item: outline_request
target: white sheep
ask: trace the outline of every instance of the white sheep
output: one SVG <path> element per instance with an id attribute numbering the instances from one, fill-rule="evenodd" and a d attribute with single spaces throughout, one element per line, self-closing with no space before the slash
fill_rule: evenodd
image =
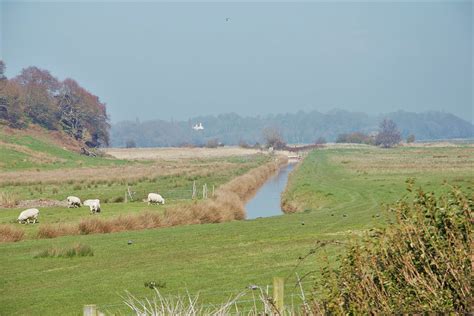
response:
<path id="1" fill-rule="evenodd" d="M 90 210 L 92 214 L 96 213 L 100 213 L 101 210 L 100 205 L 100 200 L 98 199 L 88 199 L 90 200 L 85 200 L 82 205 L 89 206 Z"/>
<path id="2" fill-rule="evenodd" d="M 72 196 L 68 196 L 67 199 L 68 204 L 68 208 L 76 207 L 80 207 L 81 205 L 81 201 L 78 197 Z"/>
<path id="3" fill-rule="evenodd" d="M 29 224 L 31 219 L 32 220 L 34 225 L 37 221 L 39 213 L 39 210 L 35 208 L 30 208 L 32 209 L 28 209 L 21 212 L 18 218 L 18 222 L 20 223 L 24 223 Z"/>
<path id="4" fill-rule="evenodd" d="M 149 192 L 147 202 L 148 200 L 148 205 L 156 203 L 154 204 L 156 204 L 160 203 L 164 205 L 165 204 L 165 200 L 164 199 L 160 194 L 154 193 L 150 193 Z"/>

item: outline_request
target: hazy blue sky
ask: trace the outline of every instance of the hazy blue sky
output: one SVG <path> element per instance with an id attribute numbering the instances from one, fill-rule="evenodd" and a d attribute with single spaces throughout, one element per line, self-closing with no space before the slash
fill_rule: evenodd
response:
<path id="1" fill-rule="evenodd" d="M 233 112 L 245 115 L 290 112 L 315 109 L 323 112 L 335 108 L 376 113 L 401 109 L 410 111 L 443 110 L 473 121 L 473 64 L 472 60 L 473 8 L 472 2 L 421 2 L 377 3 L 373 2 L 229 3 L 120 3 L 116 2 L 46 3 L 9 2 L 2 1 L 1 55 L 7 66 L 7 75 L 11 77 L 30 64 L 47 69 L 60 79 L 71 77 L 106 102 L 113 121 L 128 119 L 185 119 L 194 115 Z"/>

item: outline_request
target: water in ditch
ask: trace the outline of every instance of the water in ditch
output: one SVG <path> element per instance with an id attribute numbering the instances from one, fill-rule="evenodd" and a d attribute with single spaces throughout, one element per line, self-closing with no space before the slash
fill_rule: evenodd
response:
<path id="1" fill-rule="evenodd" d="M 281 198 L 281 194 L 284 190 L 286 186 L 289 174 L 296 164 L 291 163 L 281 168 L 279 172 L 268 180 L 258 191 L 254 197 L 247 203 L 246 207 L 247 219 L 254 219 L 260 217 L 266 217 L 275 216 L 283 214 L 280 203 Z"/>

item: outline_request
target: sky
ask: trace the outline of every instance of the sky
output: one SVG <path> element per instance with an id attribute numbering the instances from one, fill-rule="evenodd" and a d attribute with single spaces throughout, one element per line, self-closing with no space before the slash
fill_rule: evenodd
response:
<path id="1" fill-rule="evenodd" d="M 172 2 L 43 2 L 1 1 L 0 54 L 7 66 L 7 76 L 11 78 L 30 65 L 46 69 L 61 80 L 70 76 L 106 103 L 112 122 L 140 119 L 184 120 L 194 116 L 233 112 L 247 116 L 315 110 L 325 112 L 335 108 L 377 114 L 400 110 L 419 112 L 431 110 L 449 112 L 473 122 L 473 5 L 471 1 L 375 2 Z"/>

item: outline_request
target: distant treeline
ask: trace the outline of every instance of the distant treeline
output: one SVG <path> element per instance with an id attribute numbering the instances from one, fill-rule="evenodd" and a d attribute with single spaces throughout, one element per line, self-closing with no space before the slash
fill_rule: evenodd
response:
<path id="1" fill-rule="evenodd" d="M 364 113 L 335 110 L 327 113 L 322 113 L 317 111 L 307 112 L 300 111 L 296 113 L 251 117 L 243 117 L 233 113 L 214 116 L 203 116 L 194 118 L 187 121 L 171 121 L 157 120 L 141 122 L 137 121 L 124 121 L 112 125 L 111 132 L 111 142 L 113 146 L 124 147 L 127 143 L 142 147 L 196 145 L 205 145 L 211 140 L 217 139 L 221 143 L 229 145 L 265 143 L 263 131 L 268 128 L 277 128 L 287 143 L 318 143 L 322 138 L 326 141 L 335 141 L 342 136 L 356 132 L 372 135 L 377 133 L 379 123 L 385 118 L 393 120 L 401 132 L 401 136 L 405 139 L 410 135 L 414 135 L 417 140 L 426 140 L 464 138 L 472 138 L 474 134 L 474 125 L 449 113 L 435 112 L 414 113 L 401 111 L 379 116 L 370 116 Z M 193 130 L 191 126 L 201 122 L 205 130 L 197 131 Z"/>
<path id="2" fill-rule="evenodd" d="M 98 97 L 89 92 L 72 79 L 67 79 L 60 81 L 45 70 L 34 67 L 23 69 L 19 75 L 10 79 L 4 77 L 5 67 L 4 61 L 0 61 L 0 124 L 5 124 L 15 128 L 25 128 L 31 123 L 39 125 L 49 130 L 61 130 L 78 140 L 84 141 L 89 147 L 96 147 L 109 144 L 109 130 L 110 126 L 105 104 L 100 101 Z"/>

